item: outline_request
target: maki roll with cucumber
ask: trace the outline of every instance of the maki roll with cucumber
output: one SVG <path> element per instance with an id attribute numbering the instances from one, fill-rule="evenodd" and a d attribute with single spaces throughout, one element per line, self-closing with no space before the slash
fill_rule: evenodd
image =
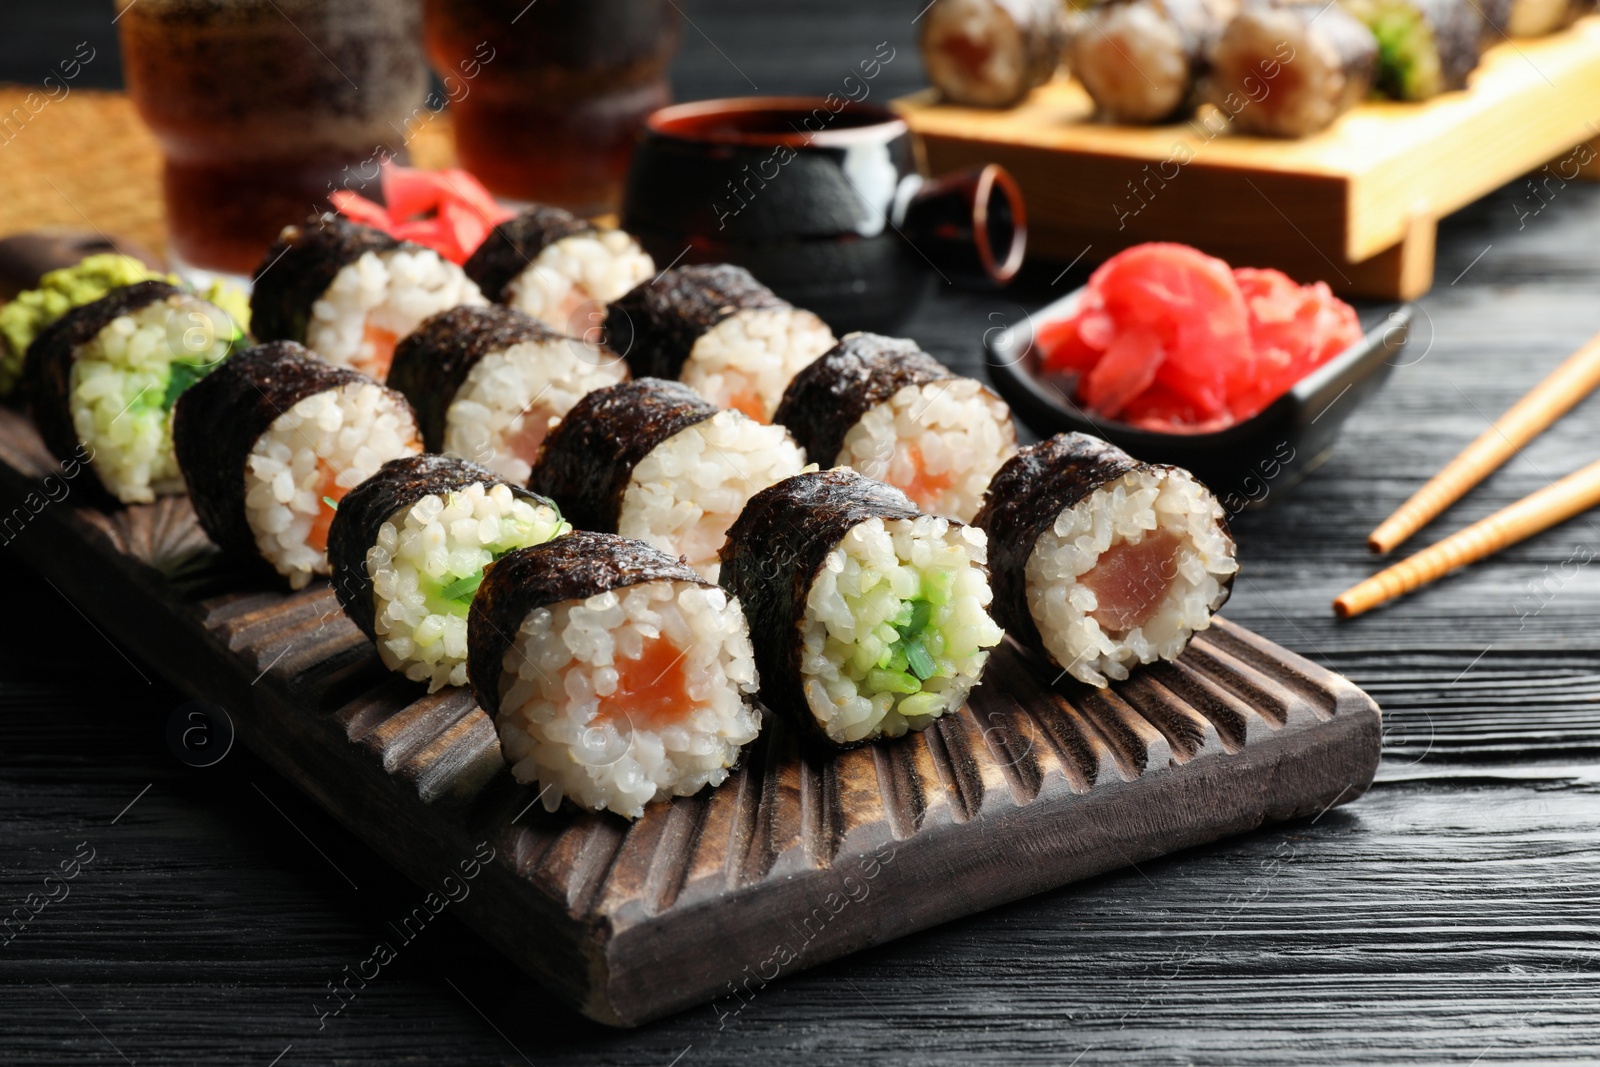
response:
<path id="1" fill-rule="evenodd" d="M 215 368 L 243 338 L 243 332 L 226 311 L 162 281 L 147 281 L 113 290 L 106 296 L 67 313 L 40 334 L 28 348 L 27 373 L 35 420 L 46 444 L 59 459 L 88 457 L 95 479 L 108 494 L 123 503 L 151 502 L 158 495 L 183 493 L 185 481 L 174 453 L 172 413 L 178 398 Z"/>
<path id="2" fill-rule="evenodd" d="M 604 228 L 557 207 L 537 205 L 495 228 L 465 264 L 466 273 L 489 299 L 519 310 L 559 332 L 583 337 L 603 324 L 606 306 L 656 273 L 653 261 L 632 236 L 622 230 Z"/>
<path id="3" fill-rule="evenodd" d="M 727 265 L 695 265 L 670 269 L 615 301 L 606 317 L 606 344 L 627 360 L 634 376 L 680 380 L 719 406 L 732 408 L 762 422 L 770 419 L 793 375 L 834 346 L 833 332 L 814 314 L 794 307 L 759 283 L 746 269 Z"/>
<path id="4" fill-rule="evenodd" d="M 1242 132 L 1284 137 L 1301 137 L 1320 131 L 1370 94 L 1377 55 L 1377 40 L 1367 27 L 1339 7 L 1313 3 L 1263 4 L 1249 5 L 1227 25 L 1214 51 L 1210 84 L 1213 101 L 1232 115 L 1235 126 Z"/>
<path id="5" fill-rule="evenodd" d="M 329 365 L 296 343 L 279 341 L 239 351 L 181 396 L 174 412 L 173 435 L 176 456 L 199 521 L 212 540 L 228 553 L 262 558 L 297 589 L 330 570 L 326 550 L 329 530 L 340 500 L 388 461 L 422 451 L 414 414 L 402 395 L 353 370 Z"/>
<path id="6" fill-rule="evenodd" d="M 1020 103 L 1033 89 L 1048 82 L 1059 66 L 1064 40 L 1064 11 L 1060 0 L 937 0 L 922 16 L 921 52 L 929 79 L 951 103 L 970 106 L 1004 108 Z"/>
<path id="7" fill-rule="evenodd" d="M 600 533 L 576 532 L 536 547 L 515 550 L 490 566 L 471 608 L 468 626 L 469 676 L 477 703 L 495 719 L 503 751 L 518 782 L 538 786 L 546 810 L 555 811 L 565 797 L 581 808 L 639 818 L 645 805 L 720 784 L 762 727 L 760 713 L 750 700 L 759 687 L 748 627 L 740 603 L 675 559 L 642 542 Z"/>
<path id="8" fill-rule="evenodd" d="M 507 484 L 483 467 L 453 457 L 422 455 L 391 460 L 340 500 L 328 533 L 328 551 L 336 593 L 347 614 L 376 645 L 385 665 L 434 691 L 446 685 L 466 685 L 467 613 L 488 565 L 513 550 L 538 545 L 571 531 L 552 503 L 517 486 Z"/>
<path id="9" fill-rule="evenodd" d="M 1343 0 L 1343 7 L 1372 30 L 1378 46 L 1374 79 L 1375 90 L 1384 96 L 1401 101 L 1421 101 L 1465 87 L 1467 77 L 1479 64 L 1483 17 L 1469 0 Z"/>
<path id="10" fill-rule="evenodd" d="M 430 317 L 453 306 L 486 304 L 478 288 L 459 267 L 431 249 L 398 240 L 376 228 L 356 224 L 327 213 L 298 226 L 287 226 L 255 272 L 251 306 L 253 332 L 260 341 L 286 340 L 302 344 L 329 363 L 351 368 L 380 380 L 387 374 L 397 342 Z"/>
<path id="11" fill-rule="evenodd" d="M 398 344 L 387 382 L 408 397 L 417 412 L 427 450 L 470 458 L 511 482 L 525 483 L 548 430 L 585 394 L 625 379 L 627 364 L 604 348 L 559 334 L 522 312 L 499 306 L 461 307 L 437 314 Z"/>
<path id="12" fill-rule="evenodd" d="M 899 488 L 928 513 L 968 520 L 976 513 L 990 477 L 1016 449 L 1016 432 L 1007 405 L 980 382 L 955 375 L 911 341 L 864 333 L 852 334 L 797 375 L 785 393 L 773 421 L 790 429 L 811 460 L 824 467 L 845 466 Z"/>
<path id="13" fill-rule="evenodd" d="M 1134 666 L 1176 658 L 1228 598 L 1238 567 L 1222 509 L 1211 493 L 1185 470 L 1142 463 L 1099 438 L 1072 432 L 1023 449 L 998 472 L 975 523 L 988 533 L 996 617 L 1012 638 L 1084 683 L 1100 687 L 1127 677 Z"/>
<path id="14" fill-rule="evenodd" d="M 528 484 L 530 489 L 554 500 L 577 528 L 618 534 L 650 543 L 715 581 L 718 571 L 718 553 L 727 530 L 751 496 L 767 486 L 802 470 L 805 455 L 783 427 L 758 423 L 736 410 L 722 410 L 681 383 L 645 378 L 594 391 L 578 402 L 546 440 Z"/>
<path id="15" fill-rule="evenodd" d="M 1238 8 L 1235 0 L 1113 0 L 1083 12 L 1069 50 L 1070 66 L 1104 117 L 1117 122 L 1150 125 L 1170 118 L 1194 101 L 1200 80 L 1207 73 L 1211 49 Z"/>
<path id="16" fill-rule="evenodd" d="M 985 570 L 986 538 L 982 530 L 921 512 L 903 492 L 844 468 L 792 477 L 755 495 L 730 530 L 722 554 L 721 582 L 749 614 L 766 706 L 841 747 L 921 729 L 962 706 L 1003 632 L 986 611 L 992 598 Z"/>

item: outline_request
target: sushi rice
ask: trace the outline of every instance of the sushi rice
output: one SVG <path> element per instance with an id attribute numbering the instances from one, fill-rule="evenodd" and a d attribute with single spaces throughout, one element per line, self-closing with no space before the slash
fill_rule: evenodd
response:
<path id="1" fill-rule="evenodd" d="M 349 367 L 381 380 L 386 376 L 396 343 L 432 315 L 462 305 L 487 305 L 486 299 L 460 268 L 429 249 L 403 247 L 384 252 L 367 252 L 341 269 L 322 296 L 313 303 L 311 320 L 307 328 L 305 345 L 332 364 Z"/>
<path id="2" fill-rule="evenodd" d="M 1004 635 L 986 611 L 992 596 L 985 573 L 987 539 L 982 530 L 932 515 L 911 519 L 870 519 L 851 528 L 825 559 L 808 594 L 802 632 L 801 671 L 807 705 L 829 738 L 841 744 L 924 729 L 942 715 L 960 707 L 981 676 L 989 651 Z"/>
<path id="3" fill-rule="evenodd" d="M 608 809 L 633 819 L 652 801 L 688 795 L 725 780 L 739 753 L 760 731 L 760 714 L 746 698 L 758 691 L 757 677 L 747 624 L 739 603 L 720 589 L 677 580 L 654 580 L 532 610 L 504 655 L 498 728 L 504 752 L 519 783 L 539 785 L 545 809 L 554 811 L 565 797 L 590 810 Z"/>
<path id="4" fill-rule="evenodd" d="M 583 338 L 604 323 L 604 307 L 655 274 L 654 262 L 631 235 L 619 230 L 583 232 L 551 243 L 506 287 L 505 302 L 560 332 Z"/>
<path id="5" fill-rule="evenodd" d="M 814 313 L 793 307 L 745 309 L 722 320 L 697 339 L 680 373 L 680 381 L 720 406 L 736 409 L 760 421 L 770 421 L 791 378 L 834 346 L 836 342 L 831 330 Z"/>

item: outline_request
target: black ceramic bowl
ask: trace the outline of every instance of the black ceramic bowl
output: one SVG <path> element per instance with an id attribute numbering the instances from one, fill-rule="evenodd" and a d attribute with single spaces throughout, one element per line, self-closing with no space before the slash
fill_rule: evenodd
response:
<path id="1" fill-rule="evenodd" d="M 997 390 L 1029 429 L 1042 437 L 1075 430 L 1105 438 L 1143 461 L 1176 465 L 1192 471 L 1218 495 L 1229 514 L 1256 507 L 1304 477 L 1328 457 L 1345 419 L 1386 381 L 1407 338 L 1412 316 L 1410 305 L 1357 308 L 1366 332 L 1363 340 L 1319 368 L 1255 416 L 1220 431 L 1191 434 L 1157 432 L 1087 415 L 1073 400 L 1062 384 L 1040 374 L 1034 342 L 1034 326 L 1071 316 L 1081 295 L 1081 289 L 1031 315 L 1025 322 L 990 335 L 986 341 L 988 373 Z"/>

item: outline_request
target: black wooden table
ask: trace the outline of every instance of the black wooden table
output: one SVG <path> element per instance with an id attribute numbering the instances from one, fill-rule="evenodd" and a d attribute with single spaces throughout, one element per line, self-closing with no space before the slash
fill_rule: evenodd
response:
<path id="1" fill-rule="evenodd" d="M 1600 187 L 1568 185 L 1542 208 L 1518 182 L 1443 224 L 1436 290 L 1421 302 L 1415 343 L 1384 392 L 1352 421 L 1332 460 L 1297 488 L 1273 487 L 1267 507 L 1237 520 L 1244 571 L 1227 615 L 1363 684 L 1386 708 L 1387 746 L 1377 785 L 1354 805 L 1057 891 L 849 958 L 771 985 L 735 1016 L 701 1008 L 636 1032 L 611 1032 L 565 1011 L 445 913 L 336 1016 L 319 1017 L 336 985 L 423 896 L 313 804 L 242 749 L 204 770 L 175 759 L 167 730 L 185 725 L 183 697 L 114 647 L 47 583 L 0 551 L 11 610 L 0 657 L 0 911 L 39 891 L 58 898 L 0 951 L 0 1063 L 315 1063 L 682 1064 L 817 1062 L 1092 1064 L 1128 1058 L 1177 1063 L 1594 1061 L 1600 1051 L 1600 569 L 1600 515 L 1575 520 L 1393 606 L 1349 623 L 1332 619 L 1331 596 L 1372 570 L 1363 535 L 1518 395 L 1600 327 Z M 907 5 L 745 3 L 693 3 L 677 80 L 683 95 L 798 89 L 823 90 L 879 41 L 896 43 L 895 91 L 919 82 Z M 983 333 L 1082 281 L 1043 266 L 1005 295 L 941 290 L 906 330 L 951 365 L 976 370 Z M 1418 539 L 1419 547 L 1593 460 L 1600 452 L 1599 397 L 1585 403 Z M 76 878 L 44 882 L 65 863 Z"/>

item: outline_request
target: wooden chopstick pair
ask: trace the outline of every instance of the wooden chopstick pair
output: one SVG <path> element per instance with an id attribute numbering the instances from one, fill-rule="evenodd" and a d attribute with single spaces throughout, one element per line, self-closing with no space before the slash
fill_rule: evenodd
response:
<path id="1" fill-rule="evenodd" d="M 1374 552 L 1387 553 L 1432 520 L 1600 385 L 1600 336 L 1596 335 L 1516 404 L 1369 535 L 1369 546 Z M 1334 600 L 1334 609 L 1341 618 L 1358 615 L 1600 504 L 1600 462 L 1596 462 L 1521 500 L 1352 587 Z"/>

